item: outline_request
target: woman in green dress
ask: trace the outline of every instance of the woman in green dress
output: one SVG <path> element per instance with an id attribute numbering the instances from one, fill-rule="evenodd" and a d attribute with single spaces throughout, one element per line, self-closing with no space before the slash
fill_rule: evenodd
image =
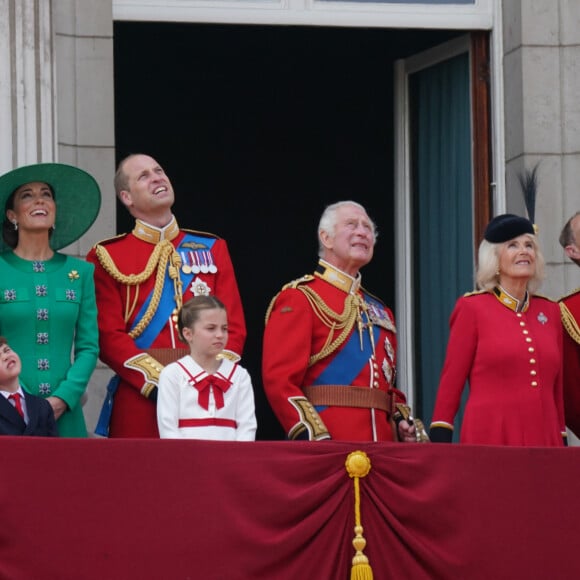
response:
<path id="1" fill-rule="evenodd" d="M 98 342 L 97 315 L 92 264 L 56 251 L 75 241 L 87 231 L 96 218 L 100 207 L 100 192 L 96 181 L 88 174 L 77 168 L 64 164 L 45 163 L 18 168 L 0 177 L 0 205 L 5 211 L 0 259 L 0 334 L 4 335 L 22 360 L 21 382 L 27 392 L 45 397 L 53 408 L 61 437 L 87 437 L 87 432 L 81 402 L 98 358 Z"/>

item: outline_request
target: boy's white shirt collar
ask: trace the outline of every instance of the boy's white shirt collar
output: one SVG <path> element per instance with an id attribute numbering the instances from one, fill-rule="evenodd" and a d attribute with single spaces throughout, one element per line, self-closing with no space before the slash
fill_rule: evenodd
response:
<path id="1" fill-rule="evenodd" d="M 0 387 L 0 393 L 7 399 L 9 399 L 10 395 L 12 395 L 16 393 L 20 394 L 23 399 L 25 396 L 21 386 L 19 385 L 18 389 L 14 392 L 2 390 Z"/>

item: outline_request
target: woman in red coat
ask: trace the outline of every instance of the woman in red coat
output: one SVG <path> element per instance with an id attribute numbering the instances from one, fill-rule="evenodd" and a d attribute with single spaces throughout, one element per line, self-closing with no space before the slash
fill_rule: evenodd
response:
<path id="1" fill-rule="evenodd" d="M 450 319 L 450 334 L 445 361 L 440 380 L 431 426 L 431 440 L 437 442 L 451 442 L 453 433 L 453 424 L 465 385 L 469 381 L 469 393 L 460 434 L 460 443 L 526 446 L 564 446 L 566 439 L 562 387 L 562 333 L 558 304 L 548 299 L 534 294 L 544 276 L 544 260 L 538 245 L 533 225 L 529 220 L 509 213 L 495 217 L 488 225 L 479 248 L 479 261 L 477 280 L 480 291 L 465 295 L 458 300 Z"/>

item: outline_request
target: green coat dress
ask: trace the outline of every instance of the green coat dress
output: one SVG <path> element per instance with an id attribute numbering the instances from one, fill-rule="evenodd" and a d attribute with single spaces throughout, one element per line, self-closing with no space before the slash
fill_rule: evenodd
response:
<path id="1" fill-rule="evenodd" d="M 87 432 L 80 400 L 96 365 L 98 354 L 97 311 L 93 278 L 94 265 L 57 252 L 49 261 L 35 262 L 21 259 L 10 251 L 0 255 L 0 335 L 5 336 L 12 349 L 17 352 L 22 361 L 21 383 L 28 392 L 45 397 L 56 396 L 66 402 L 68 409 L 57 422 L 59 434 L 65 437 L 87 437 Z"/>

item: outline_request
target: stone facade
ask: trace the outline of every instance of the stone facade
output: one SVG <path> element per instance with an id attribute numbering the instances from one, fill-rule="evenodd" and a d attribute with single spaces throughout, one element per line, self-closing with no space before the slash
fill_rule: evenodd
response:
<path id="1" fill-rule="evenodd" d="M 540 239 L 547 263 L 547 278 L 541 291 L 550 296 L 558 297 L 580 286 L 580 269 L 566 258 L 557 241 L 561 227 L 574 212 L 580 210 L 580 200 L 576 190 L 580 175 L 580 105 L 578 99 L 580 87 L 580 4 L 572 0 L 510 0 L 502 2 L 503 18 L 503 68 L 505 137 L 506 202 L 508 211 L 523 212 L 524 208 L 517 177 L 525 167 L 530 168 L 538 163 L 538 192 L 536 215 Z"/>

